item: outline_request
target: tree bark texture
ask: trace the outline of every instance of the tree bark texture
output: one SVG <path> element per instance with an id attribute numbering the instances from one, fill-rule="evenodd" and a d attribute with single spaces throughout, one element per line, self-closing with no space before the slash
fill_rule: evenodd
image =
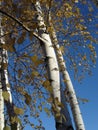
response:
<path id="1" fill-rule="evenodd" d="M 75 124 L 76 128 L 76 130 L 85 130 L 85 128 L 81 113 L 79 106 L 79 105 L 75 92 L 73 85 L 68 72 L 66 66 L 65 61 L 64 63 L 64 59 L 62 53 L 60 49 L 60 46 L 59 46 L 55 30 L 52 23 L 50 23 L 50 27 L 51 26 L 53 31 L 52 32 L 53 46 L 54 44 L 57 56 L 60 69 L 63 75 L 64 81 L 66 85 L 66 95 L 68 98 L 71 108 Z M 50 22 L 51 20 L 51 15 L 50 17 Z"/>
<path id="2" fill-rule="evenodd" d="M 9 118 L 11 129 L 12 130 L 13 130 L 14 127 L 16 129 L 14 130 L 19 130 L 19 126 L 18 123 L 13 123 L 12 125 L 11 121 L 11 117 L 15 116 L 14 109 L 12 101 L 12 97 L 11 90 L 9 86 L 8 73 L 7 66 L 8 68 L 7 64 L 8 66 L 8 57 L 7 50 L 6 50 L 2 47 L 5 43 L 5 41 L 4 37 L 2 37 L 4 33 L 3 30 L 1 23 L 2 19 L 2 16 L 0 12 L 0 36 L 1 34 L 0 43 L 0 130 L 3 130 L 5 126 L 4 111 L 5 104 L 6 105 L 8 116 L 9 114 Z M 5 100 L 2 95 L 4 93 L 2 92 L 7 92 L 9 96 L 8 95 L 8 100 Z M 0 3 L 1 5 L 1 1 Z"/>
<path id="3" fill-rule="evenodd" d="M 60 100 L 62 100 L 60 87 L 60 74 L 59 70 L 58 63 L 54 48 L 50 37 L 48 33 L 47 34 L 46 26 L 44 22 L 42 11 L 39 1 L 37 1 L 35 5 L 35 8 L 37 12 L 37 16 L 38 32 L 39 36 L 43 39 L 44 39 L 45 42 L 42 43 L 44 53 L 46 58 L 47 66 L 48 74 L 51 85 L 53 89 L 53 95 L 54 99 L 57 98 L 58 98 L 59 102 L 63 102 Z M 71 120 L 70 117 L 67 106 L 66 102 L 63 111 L 60 109 L 62 108 L 57 106 L 58 109 L 64 113 L 62 113 L 60 113 L 64 115 L 67 120 L 62 122 L 62 118 L 58 119 L 55 118 L 56 124 L 56 129 L 59 130 L 64 130 L 68 128 L 66 127 L 72 126 Z"/>

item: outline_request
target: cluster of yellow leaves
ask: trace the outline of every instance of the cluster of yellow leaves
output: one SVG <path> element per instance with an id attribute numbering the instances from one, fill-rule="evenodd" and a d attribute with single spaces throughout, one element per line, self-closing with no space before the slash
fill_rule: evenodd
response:
<path id="1" fill-rule="evenodd" d="M 44 110 L 49 117 L 51 112 L 49 109 L 49 108 L 45 107 Z"/>
<path id="2" fill-rule="evenodd" d="M 58 10 L 59 11 L 55 14 L 59 17 L 63 16 L 62 15 L 62 11 Z"/>
<path id="3" fill-rule="evenodd" d="M 54 31 L 54 30 L 50 25 L 48 28 L 47 26 L 47 31 L 50 33 Z M 58 15 L 58 14 L 57 13 L 57 15 Z"/>
<path id="4" fill-rule="evenodd" d="M 15 41 L 11 41 L 13 42 L 7 44 L 3 44 L 1 45 L 3 49 L 7 50 L 11 52 L 15 52 L 15 50 L 14 45 Z"/>
<path id="5" fill-rule="evenodd" d="M 52 88 L 50 84 L 49 80 L 45 80 L 43 83 L 44 88 L 49 92 L 50 92 L 51 95 L 53 92 Z"/>
<path id="6" fill-rule="evenodd" d="M 33 69 L 32 76 L 33 80 L 34 78 L 39 76 L 39 72 L 34 70 Z"/>
<path id="7" fill-rule="evenodd" d="M 66 18 L 71 18 L 69 17 L 73 16 L 73 13 L 71 4 L 67 3 L 64 4 L 65 10 L 64 14 Z"/>
<path id="8" fill-rule="evenodd" d="M 31 96 L 28 94 L 29 93 L 25 91 L 23 87 L 19 87 L 18 86 L 17 91 L 25 97 L 25 102 L 27 105 L 31 105 L 30 104 L 32 100 Z"/>
<path id="9" fill-rule="evenodd" d="M 82 31 L 86 30 L 88 28 L 83 25 L 79 23 L 76 24 L 76 29 L 78 29 Z"/>
<path id="10" fill-rule="evenodd" d="M 17 108 L 19 107 L 14 106 L 14 111 L 16 115 L 23 115 L 24 114 L 24 110 L 21 108 Z"/>
<path id="11" fill-rule="evenodd" d="M 88 44 L 88 47 L 92 52 L 94 48 L 92 44 Z"/>
<path id="12" fill-rule="evenodd" d="M 64 115 L 62 115 L 59 108 L 62 107 L 63 108 L 64 107 L 62 103 L 58 101 L 58 98 L 55 98 L 54 101 L 54 103 L 52 103 L 52 110 L 55 116 L 55 118 L 61 120 L 63 118 L 66 122 L 66 119 Z"/>
<path id="13" fill-rule="evenodd" d="M 38 57 L 39 56 L 35 55 L 31 57 L 31 59 L 35 67 L 36 65 L 36 67 L 44 62 L 43 61 L 43 60 L 38 58 Z"/>
<path id="14" fill-rule="evenodd" d="M 21 125 L 21 121 L 17 116 L 13 116 L 12 118 L 11 116 L 11 122 L 12 124 L 17 123 L 19 122 Z"/>

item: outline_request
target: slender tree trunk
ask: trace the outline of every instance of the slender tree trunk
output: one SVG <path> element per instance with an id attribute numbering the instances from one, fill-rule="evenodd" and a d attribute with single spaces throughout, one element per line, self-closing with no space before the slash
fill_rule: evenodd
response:
<path id="1" fill-rule="evenodd" d="M 3 37 L 2 38 L 3 34 L 3 31 L 1 23 L 2 19 L 1 13 L 0 15 L 0 32 L 1 36 L 0 43 L 0 130 L 3 130 L 4 126 L 5 128 L 4 109 L 4 103 L 6 106 L 8 115 L 9 115 L 10 126 L 11 130 L 19 130 L 19 126 L 18 123 L 13 123 L 12 125 L 11 121 L 11 117 L 15 116 L 13 105 L 12 101 L 12 97 L 11 90 L 9 86 L 8 73 L 7 67 L 8 61 L 8 57 L 7 50 L 3 49 L 2 46 L 3 45 L 5 44 L 5 41 Z M 5 100 L 2 95 L 4 93 L 2 92 L 7 92 L 9 96 L 8 95 L 8 100 Z M 0 3 L 1 5 L 1 1 Z"/>
<path id="2" fill-rule="evenodd" d="M 75 122 L 76 130 L 85 130 L 84 122 L 83 121 L 79 106 L 77 98 L 75 93 L 74 88 L 72 83 L 68 72 L 66 66 L 66 64 L 65 64 L 63 56 L 59 46 L 55 30 L 54 29 L 53 24 L 50 22 L 50 26 L 52 27 L 52 35 L 53 43 L 55 47 L 56 52 L 59 64 L 60 69 L 63 75 L 64 81 L 66 85 L 66 94 L 70 103 L 71 108 L 73 115 L 74 120 Z M 51 16 L 49 16 L 50 21 L 51 21 Z"/>
<path id="3" fill-rule="evenodd" d="M 2 94 L 2 89 L 3 87 L 1 81 L 2 83 L 1 79 L 2 81 L 1 77 L 2 78 L 1 74 L 2 72 L 2 64 L 1 66 L 2 62 L 2 48 L 1 47 L 2 39 L 0 39 L 0 130 L 3 130 L 4 126 L 4 100 Z M 0 15 L 0 35 L 2 35 L 1 22 L 1 12 Z M 1 1 L 0 4 L 1 6 Z"/>
<path id="4" fill-rule="evenodd" d="M 45 25 L 42 13 L 41 7 L 39 1 L 37 1 L 35 5 L 35 8 L 37 12 L 37 16 L 38 30 L 39 35 L 43 40 L 44 38 L 44 41 L 46 42 L 42 43 L 44 53 L 45 53 L 46 60 L 47 64 L 47 68 L 50 82 L 52 87 L 53 87 L 53 95 L 55 101 L 55 98 L 58 98 L 58 101 L 61 102 L 61 98 L 60 85 L 60 74 L 58 66 L 57 58 L 55 53 L 53 45 L 51 41 L 51 39 L 49 35 L 46 31 L 47 31 L 46 29 L 46 25 Z M 63 113 L 62 113 L 65 117 L 67 119 L 65 123 L 65 121 L 63 122 L 64 124 L 63 128 L 62 126 L 60 126 L 62 123 L 62 118 L 56 119 L 58 118 L 55 118 L 56 124 L 56 129 L 59 130 L 65 130 L 65 129 L 67 130 L 67 127 L 72 126 L 71 120 L 70 117 L 67 106 L 66 102 L 64 105 L 65 109 L 63 109 Z M 61 111 L 61 107 L 56 106 L 60 111 Z M 71 128 L 70 130 L 72 130 Z"/>
<path id="5" fill-rule="evenodd" d="M 4 100 L 2 96 L 2 89 L 1 78 L 1 74 L 0 77 L 0 130 L 3 130 L 4 126 Z M 0 69 L 1 71 L 1 67 Z"/>

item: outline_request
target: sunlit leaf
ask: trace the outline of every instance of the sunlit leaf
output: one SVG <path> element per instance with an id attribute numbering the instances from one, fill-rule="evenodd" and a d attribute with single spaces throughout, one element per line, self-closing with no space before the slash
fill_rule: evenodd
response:
<path id="1" fill-rule="evenodd" d="M 32 74 L 32 78 L 34 78 L 38 76 L 39 76 L 39 72 L 37 71 L 33 71 Z"/>
<path id="2" fill-rule="evenodd" d="M 41 112 L 42 110 L 42 106 L 40 105 L 39 104 L 38 108 Z"/>
<path id="3" fill-rule="evenodd" d="M 44 111 L 48 114 L 46 115 L 50 116 L 50 110 L 46 107 L 45 106 Z"/>
<path id="4" fill-rule="evenodd" d="M 15 114 L 20 115 L 24 114 L 24 110 L 21 108 L 17 108 L 19 107 L 14 106 L 14 110 Z"/>
<path id="5" fill-rule="evenodd" d="M 64 46 L 60 46 L 60 50 L 62 53 L 63 55 L 64 52 L 64 48 L 65 50 Z"/>
<path id="6" fill-rule="evenodd" d="M 10 130 L 10 127 L 8 126 L 6 126 L 2 129 L 5 130 Z"/>
<path id="7" fill-rule="evenodd" d="M 47 80 L 43 82 L 43 86 L 45 87 L 48 92 L 53 93 L 53 90 L 50 84 L 49 80 Z"/>
<path id="8" fill-rule="evenodd" d="M 38 59 L 37 55 L 35 55 L 31 57 L 32 62 L 34 62 L 35 63 Z"/>
<path id="9" fill-rule="evenodd" d="M 50 84 L 49 80 L 45 80 L 43 83 L 43 86 L 46 88 L 50 86 Z"/>
<path id="10" fill-rule="evenodd" d="M 7 91 L 3 91 L 2 94 L 3 98 L 7 101 L 8 101 L 10 96 L 8 92 Z"/>

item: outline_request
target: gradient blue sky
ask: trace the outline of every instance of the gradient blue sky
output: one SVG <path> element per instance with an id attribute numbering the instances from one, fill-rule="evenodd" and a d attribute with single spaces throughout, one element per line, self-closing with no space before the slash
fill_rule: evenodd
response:
<path id="1" fill-rule="evenodd" d="M 87 130 L 98 130 L 98 58 L 97 61 L 96 68 L 94 68 L 92 72 L 94 73 L 92 74 L 94 75 L 85 77 L 85 80 L 84 78 L 81 84 L 78 82 L 74 80 L 73 79 L 73 84 L 76 92 L 79 97 L 88 99 L 90 101 L 84 104 L 82 103 L 80 103 L 80 107 L 82 114 L 84 122 L 86 129 Z M 44 127 L 45 125 L 46 130 L 56 130 L 54 124 L 55 124 L 54 121 L 53 117 L 49 118 L 46 117 L 48 116 L 44 113 L 42 113 L 41 118 L 42 116 Z M 98 48 L 97 51 L 98 53 Z"/>
<path id="2" fill-rule="evenodd" d="M 84 122 L 86 129 L 87 130 L 98 130 L 98 58 L 97 61 L 96 68 L 93 69 L 93 74 L 92 76 L 88 76 L 84 78 L 81 84 L 73 79 L 71 80 L 73 80 L 73 84 L 76 92 L 79 97 L 88 99 L 89 101 L 90 102 L 83 104 L 84 103 L 80 103 L 80 107 L 82 114 Z M 45 128 L 45 130 L 57 130 L 55 129 L 55 125 L 54 118 L 53 117 L 49 118 L 48 117 L 44 112 L 41 114 L 42 122 L 43 120 L 43 125 Z M 33 129 L 28 126 L 24 129 L 27 130 L 31 130 Z M 98 53 L 98 48 L 97 51 Z"/>

